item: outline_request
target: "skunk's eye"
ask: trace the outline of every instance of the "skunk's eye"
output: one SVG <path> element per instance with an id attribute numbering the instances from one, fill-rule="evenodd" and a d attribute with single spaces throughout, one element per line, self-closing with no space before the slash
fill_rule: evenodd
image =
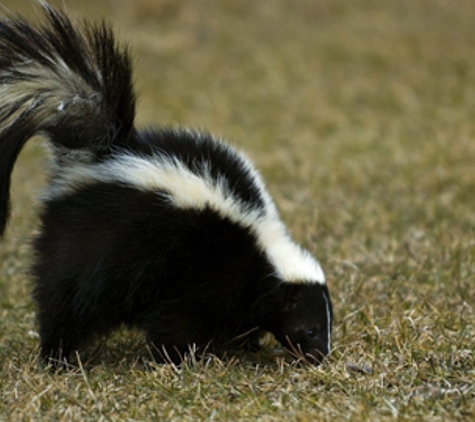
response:
<path id="1" fill-rule="evenodd" d="M 307 336 L 311 338 L 315 338 L 317 336 L 318 332 L 316 328 L 311 328 L 306 331 Z"/>

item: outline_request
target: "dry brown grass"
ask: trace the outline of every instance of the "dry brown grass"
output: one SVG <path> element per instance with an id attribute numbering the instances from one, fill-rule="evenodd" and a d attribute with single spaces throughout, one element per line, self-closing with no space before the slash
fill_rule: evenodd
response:
<path id="1" fill-rule="evenodd" d="M 138 333 L 121 332 L 95 350 L 90 360 L 69 373 L 50 374 L 37 365 L 34 308 L 29 297 L 27 238 L 36 225 L 32 199 L 42 184 L 42 156 L 38 147 L 32 144 L 19 160 L 14 177 L 14 217 L 0 251 L 0 420 L 324 420 L 469 420 L 475 418 L 475 118 L 475 2 L 468 0 L 399 0 L 244 1 L 100 0 L 68 3 L 72 12 L 83 17 L 109 16 L 121 38 L 130 42 L 137 64 L 136 82 L 140 93 L 139 124 L 180 124 L 206 128 L 226 138 L 251 155 L 263 174 L 293 235 L 323 262 L 335 304 L 334 350 L 328 363 L 318 368 L 298 367 L 271 348 L 259 355 L 189 361 L 180 370 L 172 366 L 154 367 Z M 30 1 L 2 1 L 8 8 L 33 15 Z"/>

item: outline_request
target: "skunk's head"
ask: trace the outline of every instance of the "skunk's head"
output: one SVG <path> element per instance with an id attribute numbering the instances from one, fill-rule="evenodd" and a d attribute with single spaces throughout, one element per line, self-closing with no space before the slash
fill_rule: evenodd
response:
<path id="1" fill-rule="evenodd" d="M 292 354 L 312 363 L 319 364 L 325 356 L 329 355 L 330 347 L 330 338 L 332 323 L 332 307 L 327 286 L 319 283 L 282 283 L 279 287 L 283 293 L 284 304 L 281 310 L 277 312 L 276 318 L 271 331 L 279 342 Z"/>

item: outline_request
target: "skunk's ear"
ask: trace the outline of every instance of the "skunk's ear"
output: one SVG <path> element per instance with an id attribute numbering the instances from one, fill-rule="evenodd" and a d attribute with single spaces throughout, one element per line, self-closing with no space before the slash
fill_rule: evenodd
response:
<path id="1" fill-rule="evenodd" d="M 284 285 L 286 290 L 285 295 L 285 302 L 282 310 L 286 313 L 292 312 L 296 307 L 301 295 L 303 289 L 301 285 L 288 283 Z"/>

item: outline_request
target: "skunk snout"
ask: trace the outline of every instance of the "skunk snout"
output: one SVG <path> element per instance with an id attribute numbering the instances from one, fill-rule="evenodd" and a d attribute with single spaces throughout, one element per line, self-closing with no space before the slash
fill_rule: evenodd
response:
<path id="1" fill-rule="evenodd" d="M 306 361 L 311 364 L 319 365 L 330 352 L 329 342 L 328 342 L 326 333 L 304 333 L 300 332 L 298 333 L 294 333 L 290 337 L 288 334 L 282 342 L 281 342 L 287 351 L 296 358 Z"/>
<path id="2" fill-rule="evenodd" d="M 329 348 L 327 344 L 323 344 L 307 350 L 304 350 L 302 354 L 306 361 L 313 364 L 319 365 L 325 358 L 325 357 L 329 355 Z"/>

